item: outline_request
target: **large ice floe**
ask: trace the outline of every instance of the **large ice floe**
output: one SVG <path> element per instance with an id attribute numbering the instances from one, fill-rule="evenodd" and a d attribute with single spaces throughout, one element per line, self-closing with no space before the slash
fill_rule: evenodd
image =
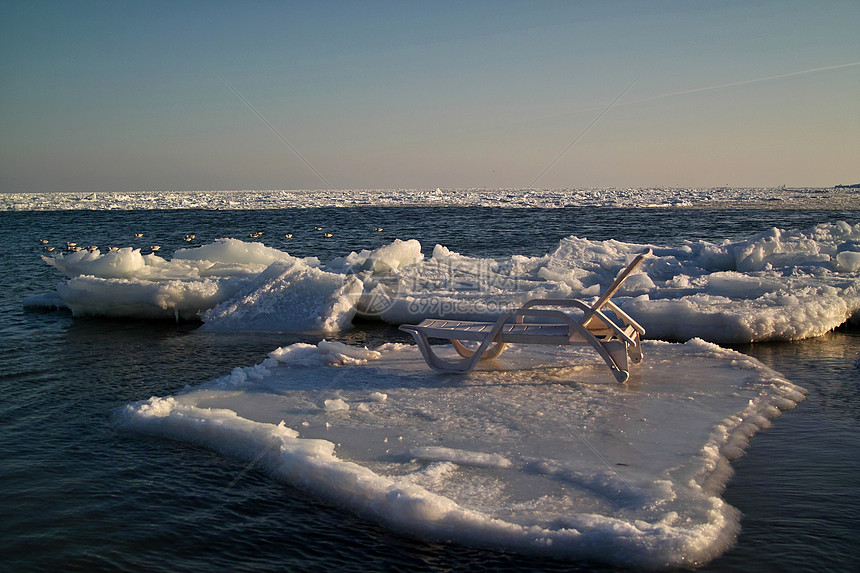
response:
<path id="1" fill-rule="evenodd" d="M 683 344 L 645 341 L 645 361 L 633 369 L 628 385 L 618 385 L 594 353 L 574 348 L 514 347 L 503 356 L 464 376 L 430 372 L 415 346 L 389 343 L 373 350 L 324 341 L 314 345 L 300 343 L 274 350 L 265 361 L 169 397 L 155 397 L 119 408 L 116 421 L 120 428 L 194 443 L 242 460 L 283 482 L 315 494 L 332 505 L 420 538 L 568 559 L 597 561 L 638 568 L 695 567 L 717 556 L 734 542 L 740 513 L 719 497 L 731 470 L 729 461 L 741 455 L 750 437 L 804 397 L 803 390 L 751 358 L 696 338 Z"/>
<path id="2" fill-rule="evenodd" d="M 857 315 L 860 308 L 860 226 L 837 221 L 802 230 L 772 229 L 743 241 L 686 242 L 678 246 L 647 245 L 569 237 L 562 240 L 553 252 L 535 258 L 515 254 L 499 259 L 471 257 L 437 244 L 426 256 L 417 240 L 397 240 L 380 248 L 351 253 L 324 263 L 314 257 L 298 258 L 262 244 L 225 238 L 198 248 L 177 250 L 170 260 L 130 248 L 105 253 L 84 251 L 42 257 L 69 277 L 54 293 L 29 298 L 26 306 L 67 306 L 74 314 L 199 319 L 211 330 L 332 331 L 348 328 L 355 315 L 396 323 L 414 322 L 426 317 L 491 319 L 529 299 L 548 296 L 593 299 L 634 255 L 649 246 L 654 252 L 639 273 L 630 277 L 615 300 L 645 327 L 649 338 L 683 341 L 696 337 L 720 343 L 799 339 L 823 334 Z"/>

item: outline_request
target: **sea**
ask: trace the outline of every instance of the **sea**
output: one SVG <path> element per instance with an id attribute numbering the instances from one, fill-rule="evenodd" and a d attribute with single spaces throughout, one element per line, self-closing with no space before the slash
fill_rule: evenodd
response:
<path id="1" fill-rule="evenodd" d="M 552 251 L 563 237 L 572 236 L 660 245 L 743 239 L 772 228 L 805 229 L 824 222 L 860 223 L 860 209 L 780 209 L 779 201 L 760 208 L 504 208 L 488 206 L 352 206 L 264 209 L 0 210 L 0 571 L 471 571 L 621 571 L 625 568 L 420 540 L 388 529 L 278 482 L 251 465 L 193 445 L 122 431 L 114 421 L 114 411 L 128 403 L 173 393 L 229 373 L 234 367 L 258 364 L 271 350 L 297 342 L 318 343 L 320 335 L 254 332 L 201 332 L 195 322 L 73 317 L 68 310 L 24 308 L 26 297 L 51 291 L 65 277 L 41 260 L 41 241 L 146 248 L 157 242 L 163 257 L 189 245 L 185 236 L 194 233 L 196 244 L 262 232 L 256 240 L 298 256 L 326 260 L 401 239 L 418 239 L 428 254 L 437 243 L 464 254 L 483 257 L 538 256 Z M 808 391 L 808 398 L 753 438 L 722 496 L 743 514 L 736 543 L 700 571 L 855 571 L 860 558 L 857 536 L 860 501 L 860 327 L 848 323 L 823 336 L 791 342 L 768 342 L 731 346 L 778 371 Z M 395 326 L 356 318 L 351 329 L 327 338 L 371 348 L 390 341 L 410 342 Z M 337 230 L 332 237 L 302 231 L 316 226 Z"/>

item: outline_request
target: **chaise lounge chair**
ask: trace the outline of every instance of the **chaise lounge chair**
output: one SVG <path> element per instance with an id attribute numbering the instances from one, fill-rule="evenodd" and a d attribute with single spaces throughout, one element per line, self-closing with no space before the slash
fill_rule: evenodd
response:
<path id="1" fill-rule="evenodd" d="M 436 371 L 464 373 L 474 368 L 478 362 L 498 357 L 509 343 L 557 345 L 591 345 L 606 363 L 619 383 L 625 383 L 629 377 L 628 356 L 635 364 L 642 360 L 641 338 L 645 330 L 610 300 L 624 282 L 651 252 L 649 248 L 635 257 L 591 306 L 578 299 L 532 299 L 517 310 L 504 315 L 494 322 L 482 322 L 440 319 L 426 319 L 417 325 L 401 325 L 400 330 L 411 333 L 428 365 Z M 430 338 L 449 340 L 463 360 L 449 360 L 439 357 L 433 350 L 429 342 Z M 534 307 L 571 307 L 583 312 L 582 316 L 576 317 L 559 310 Z M 478 345 L 475 349 L 466 347 L 465 340 Z M 614 320 L 606 315 L 606 309 L 616 316 Z M 525 322 L 526 316 L 539 321 Z"/>

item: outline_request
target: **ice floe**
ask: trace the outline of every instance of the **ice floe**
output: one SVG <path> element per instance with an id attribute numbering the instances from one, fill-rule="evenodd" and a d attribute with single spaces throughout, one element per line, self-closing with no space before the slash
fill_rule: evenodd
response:
<path id="1" fill-rule="evenodd" d="M 347 329 L 355 315 L 397 324 L 433 317 L 484 319 L 495 317 L 529 299 L 550 296 L 588 299 L 597 295 L 632 257 L 649 246 L 654 252 L 639 272 L 628 279 L 618 299 L 623 308 L 645 326 L 649 338 L 683 341 L 695 337 L 721 343 L 798 339 L 820 335 L 859 315 L 860 302 L 860 226 L 836 221 L 801 230 L 772 229 L 741 241 L 687 242 L 677 246 L 648 245 L 570 237 L 561 240 L 553 252 L 535 258 L 514 254 L 500 259 L 473 257 L 436 245 L 426 256 L 417 240 L 396 240 L 377 249 L 349 253 L 324 263 L 315 257 L 298 258 L 260 243 L 228 239 L 177 251 L 170 260 L 129 248 L 103 253 L 97 250 L 43 255 L 43 259 L 70 278 L 57 286 L 57 292 L 28 298 L 26 306 L 67 306 L 74 314 L 199 319 L 211 330 L 332 331 Z"/>
<path id="2" fill-rule="evenodd" d="M 191 442 L 242 460 L 295 487 L 314 493 L 331 504 L 411 535 L 434 540 L 642 568 L 694 566 L 714 558 L 733 543 L 740 514 L 719 496 L 731 472 L 729 461 L 741 455 L 750 437 L 804 397 L 804 391 L 753 359 L 697 339 L 684 344 L 645 342 L 645 361 L 634 369 L 628 385 L 616 384 L 593 354 L 570 348 L 515 347 L 500 358 L 465 376 L 429 372 L 415 346 L 389 343 L 373 350 L 324 341 L 316 345 L 298 344 L 274 350 L 265 361 L 172 396 L 151 398 L 117 410 L 120 428 Z"/>

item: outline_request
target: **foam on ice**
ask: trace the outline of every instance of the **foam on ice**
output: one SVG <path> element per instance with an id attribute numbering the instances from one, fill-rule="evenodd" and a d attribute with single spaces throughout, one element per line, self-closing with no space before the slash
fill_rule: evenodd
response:
<path id="1" fill-rule="evenodd" d="M 741 241 L 685 242 L 678 246 L 647 245 L 569 237 L 561 240 L 554 251 L 538 258 L 515 255 L 499 259 L 470 257 L 437 244 L 426 258 L 417 240 L 395 241 L 377 249 L 351 253 L 322 264 L 316 257 L 298 258 L 262 244 L 225 238 L 201 247 L 177 251 L 170 260 L 128 248 L 102 254 L 98 250 L 42 257 L 70 278 L 56 287 L 59 298 L 76 315 L 130 316 L 202 319 L 207 329 L 297 331 L 332 331 L 348 328 L 354 315 L 396 323 L 415 322 L 426 317 L 492 319 L 530 299 L 542 297 L 595 298 L 634 255 L 649 246 L 655 252 L 625 284 L 616 301 L 645 327 L 650 338 L 684 341 L 694 337 L 725 343 L 798 339 L 820 335 L 859 315 L 860 302 L 860 226 L 837 221 L 802 230 L 773 229 Z M 31 297 L 25 304 L 54 306 L 57 297 Z"/>
<path id="2" fill-rule="evenodd" d="M 191 442 L 255 464 L 277 479 L 317 495 L 332 504 L 406 533 L 429 539 L 570 559 L 599 561 L 638 568 L 694 566 L 714 558 L 733 543 L 740 514 L 720 498 L 733 459 L 741 455 L 751 435 L 804 398 L 804 391 L 753 359 L 694 338 L 685 344 L 645 342 L 646 360 L 634 369 L 628 385 L 617 385 L 594 353 L 575 348 L 514 347 L 495 362 L 465 376 L 429 372 L 415 345 L 386 344 L 374 351 L 323 340 L 319 345 L 296 344 L 273 351 L 266 360 L 173 396 L 152 398 L 122 407 L 116 414 L 121 428 Z"/>

